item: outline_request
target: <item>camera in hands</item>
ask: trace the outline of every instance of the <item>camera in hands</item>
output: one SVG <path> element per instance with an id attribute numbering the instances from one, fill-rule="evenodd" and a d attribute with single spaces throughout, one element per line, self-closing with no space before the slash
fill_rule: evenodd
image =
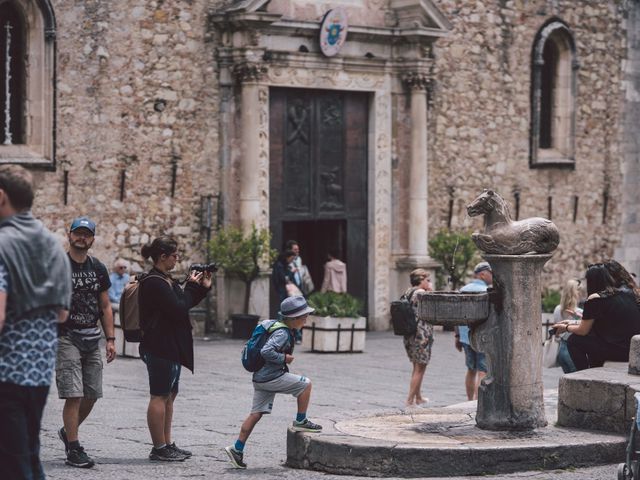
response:
<path id="1" fill-rule="evenodd" d="M 218 269 L 217 265 L 214 263 L 205 264 L 201 264 L 197 263 L 198 264 L 192 264 L 189 268 L 190 271 L 203 272 L 207 272 L 212 273 L 217 271 Z"/>

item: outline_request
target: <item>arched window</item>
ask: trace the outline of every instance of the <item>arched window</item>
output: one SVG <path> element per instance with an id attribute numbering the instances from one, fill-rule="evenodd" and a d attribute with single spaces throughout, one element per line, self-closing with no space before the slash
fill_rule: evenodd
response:
<path id="1" fill-rule="evenodd" d="M 21 12 L 13 2 L 5 2 L 0 5 L 0 36 L 3 47 L 0 51 L 0 78 L 2 82 L 0 90 L 0 136 L 0 143 L 5 145 L 24 144 L 25 140 L 25 120 L 24 116 L 25 100 L 25 64 L 26 54 L 25 21 Z"/>
<path id="2" fill-rule="evenodd" d="M 533 49 L 531 95 L 531 114 L 530 167 L 559 166 L 574 167 L 576 71 L 578 67 L 573 36 L 566 24 L 559 20 L 555 19 L 546 23 L 537 34 Z"/>
<path id="3" fill-rule="evenodd" d="M 38 165 L 53 168 L 55 164 L 55 20 L 49 0 L 0 0 L 0 163 L 16 163 Z"/>

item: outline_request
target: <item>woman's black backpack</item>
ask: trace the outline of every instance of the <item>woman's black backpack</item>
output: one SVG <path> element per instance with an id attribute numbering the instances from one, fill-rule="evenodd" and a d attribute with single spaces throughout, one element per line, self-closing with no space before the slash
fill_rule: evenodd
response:
<path id="1" fill-rule="evenodd" d="M 402 295 L 399 300 L 391 302 L 390 307 L 391 318 L 395 335 L 407 336 L 414 335 L 417 329 L 417 322 L 414 310 L 410 300 L 416 289 L 412 289 L 407 296 L 407 294 Z"/>

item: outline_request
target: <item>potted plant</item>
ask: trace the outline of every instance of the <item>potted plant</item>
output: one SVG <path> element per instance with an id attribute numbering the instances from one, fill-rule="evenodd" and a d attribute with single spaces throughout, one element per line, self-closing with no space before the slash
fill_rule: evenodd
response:
<path id="1" fill-rule="evenodd" d="M 346 293 L 324 292 L 312 293 L 308 300 L 310 306 L 316 310 L 313 315 L 310 315 L 304 328 L 303 346 L 314 352 L 363 352 L 365 346 L 366 318 L 361 316 L 362 306 L 362 301 Z"/>
<path id="2" fill-rule="evenodd" d="M 232 338 L 249 338 L 253 329 L 259 320 L 259 316 L 249 314 L 249 304 L 252 284 L 259 276 L 261 269 L 265 269 L 271 264 L 278 251 L 270 247 L 271 235 L 268 229 L 258 229 L 254 224 L 249 232 L 244 232 L 241 228 L 229 226 L 219 230 L 208 246 L 211 255 L 218 267 L 222 269 L 227 276 L 239 279 L 244 285 L 244 298 L 242 314 L 231 314 L 232 326 Z"/>

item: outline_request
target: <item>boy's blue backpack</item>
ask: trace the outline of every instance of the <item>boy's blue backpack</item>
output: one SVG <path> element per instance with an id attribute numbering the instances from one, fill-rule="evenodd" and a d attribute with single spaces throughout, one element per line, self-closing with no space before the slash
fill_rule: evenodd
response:
<path id="1" fill-rule="evenodd" d="M 272 323 L 264 322 L 259 323 L 254 329 L 250 338 L 246 343 L 242 352 L 242 363 L 244 368 L 250 372 L 256 372 L 262 368 L 265 364 L 265 361 L 261 354 L 261 351 L 269 337 L 274 331 L 283 328 L 288 329 L 289 327 L 284 323 L 277 321 L 273 321 Z"/>

